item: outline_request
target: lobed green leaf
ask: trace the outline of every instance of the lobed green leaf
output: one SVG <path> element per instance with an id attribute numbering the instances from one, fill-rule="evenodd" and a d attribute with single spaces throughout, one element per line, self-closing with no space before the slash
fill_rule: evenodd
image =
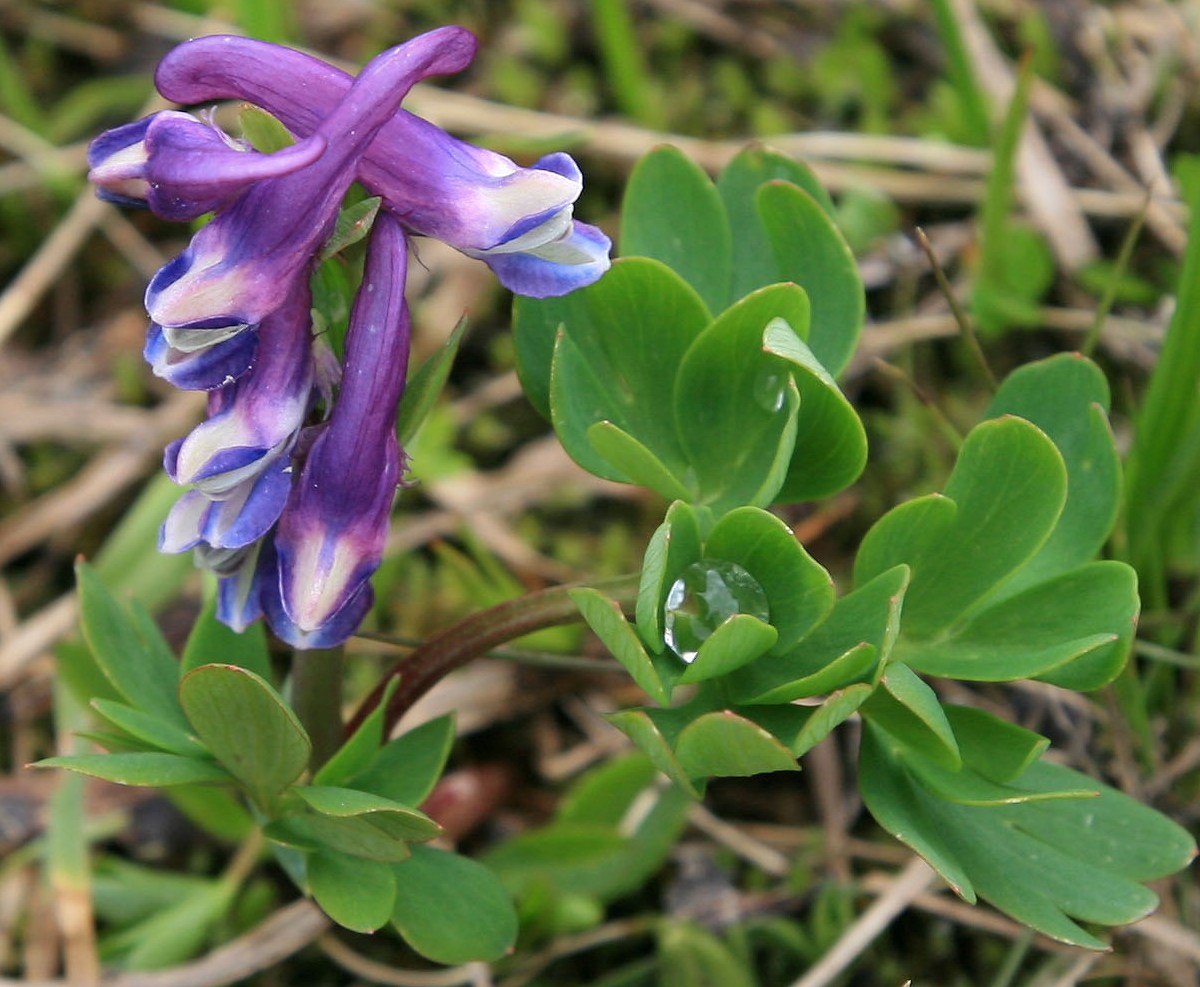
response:
<path id="1" fill-rule="evenodd" d="M 805 342 L 783 320 L 774 320 L 767 325 L 763 335 L 763 350 L 787 361 L 799 392 L 801 401 L 795 441 L 786 477 L 781 488 L 775 495 L 775 501 L 789 503 L 826 497 L 843 489 L 858 478 L 866 464 L 867 442 L 863 423 L 832 377 Z"/>
<path id="2" fill-rule="evenodd" d="M 358 818 L 368 822 L 395 840 L 425 841 L 441 834 L 441 827 L 426 815 L 417 810 L 373 793 L 356 789 L 324 785 L 304 785 L 293 788 L 294 793 L 310 808 L 321 815 L 339 819 Z"/>
<path id="3" fill-rule="evenodd" d="M 761 145 L 751 145 L 739 153 L 722 171 L 716 183 L 727 213 L 733 243 L 737 245 L 733 260 L 733 274 L 730 294 L 720 309 L 757 289 L 783 280 L 772 243 L 767 234 L 757 200 L 757 192 L 768 182 L 782 180 L 804 189 L 830 217 L 834 210 L 830 197 L 810 169 L 801 162 Z"/>
<path id="4" fill-rule="evenodd" d="M 794 282 L 806 290 L 812 305 L 810 328 L 805 337 L 816 358 L 835 376 L 845 368 L 856 348 L 865 316 L 865 295 L 857 263 L 847 243 L 831 217 L 808 191 L 787 181 L 770 181 L 757 191 L 757 205 L 779 272 L 777 280 Z"/>
<path id="5" fill-rule="evenodd" d="M 990 419 L 1013 414 L 1034 423 L 1052 440 L 1063 457 L 1067 475 L 1067 496 L 1060 519 L 1046 544 L 1002 590 L 1005 596 L 1091 561 L 1102 548 L 1116 520 L 1121 494 L 1121 465 L 1108 422 L 1109 388 L 1103 373 L 1093 362 L 1076 353 L 1064 353 L 1017 368 L 1002 382 L 985 415 Z"/>
<path id="6" fill-rule="evenodd" d="M 194 669 L 185 675 L 179 685 L 180 701 L 195 733 L 217 760 L 245 785 L 261 809 L 265 808 L 306 769 L 311 751 L 309 738 L 293 712 L 270 684 L 253 672 L 235 665 L 211 664 Z"/>
<path id="7" fill-rule="evenodd" d="M 987 598 L 1043 547 L 1061 514 L 1066 496 L 1066 470 L 1056 446 L 1035 426 L 1021 418 L 1007 417 L 980 424 L 967 436 L 942 497 L 932 495 L 905 503 L 882 517 L 865 536 L 855 564 L 855 581 L 861 584 L 896 564 L 909 564 L 913 575 L 904 602 L 904 632 L 913 637 L 927 637 L 949 626 Z"/>
<path id="8" fill-rule="evenodd" d="M 370 933 L 386 925 L 392 916 L 397 890 L 396 872 L 393 868 L 359 857 L 324 849 L 311 854 L 307 861 L 307 880 L 310 893 L 325 913 L 341 926 L 362 933 Z"/>
<path id="9" fill-rule="evenodd" d="M 248 670 L 268 682 L 272 682 L 274 677 L 267 645 L 266 633 L 261 623 L 252 624 L 239 634 L 217 619 L 215 586 L 213 587 L 200 614 L 193 625 L 182 654 L 179 670 L 181 676 L 205 664 L 218 663 L 237 666 Z"/>
<path id="10" fill-rule="evenodd" d="M 423 724 L 390 741 L 381 748 L 362 772 L 351 777 L 348 782 L 351 786 L 409 806 L 419 806 L 434 788 L 443 771 L 455 739 L 454 717 L 446 715 Z"/>
<path id="11" fill-rule="evenodd" d="M 619 243 L 623 256 L 646 256 L 661 261 L 685 279 L 705 302 L 710 313 L 721 312 L 728 303 L 732 273 L 733 253 L 729 223 L 723 203 L 715 187 L 701 168 L 674 146 L 660 146 L 641 158 L 629 176 L 622 202 Z"/>
<path id="12" fill-rule="evenodd" d="M 674 377 L 674 415 L 684 456 L 695 474 L 700 500 L 719 514 L 746 504 L 762 506 L 772 501 L 782 485 L 793 453 L 800 399 L 788 361 L 763 350 L 763 334 L 768 324 L 781 319 L 799 335 L 807 333 L 809 306 L 804 291 L 794 285 L 779 284 L 763 288 L 738 301 L 703 331 L 686 351 Z"/>
<path id="13" fill-rule="evenodd" d="M 731 510 L 715 524 L 704 544 L 704 557 L 737 563 L 758 582 L 767 598 L 770 612 L 770 623 L 778 632 L 778 640 L 773 650 L 778 653 L 794 645 L 828 614 L 834 603 L 834 587 L 829 573 L 808 554 L 787 524 L 767 511 L 748 506 Z"/>
<path id="14" fill-rule="evenodd" d="M 741 669 L 730 677 L 729 688 L 732 696 L 740 703 L 781 703 L 833 691 L 865 675 L 889 654 L 899 630 L 901 602 L 907 585 L 909 572 L 906 566 L 897 566 L 877 576 L 868 583 L 837 601 L 820 623 L 791 650 Z"/>
<path id="15" fill-rule="evenodd" d="M 896 651 L 901 659 L 926 674 L 976 681 L 1007 681 L 1025 678 L 1042 678 L 1075 689 L 1095 689 L 1112 680 L 1124 664 L 1134 631 L 1139 605 L 1135 573 L 1126 564 L 1110 561 L 1096 561 L 1030 587 L 981 610 L 951 632 L 932 641 L 901 641 Z"/>
<path id="16" fill-rule="evenodd" d="M 510 898 L 494 873 L 481 863 L 458 855 L 417 845 L 410 859 L 394 868 L 399 890 L 392 916 L 393 924 L 410 945 L 425 957 L 436 962 L 450 964 L 498 959 L 512 949 L 518 929 L 517 918 Z"/>
<path id="17" fill-rule="evenodd" d="M 629 483 L 633 479 L 602 458 L 588 439 L 588 430 L 597 423 L 609 422 L 645 447 L 677 481 L 686 474 L 686 462 L 669 396 L 669 386 L 686 351 L 709 320 L 705 306 L 694 290 L 663 264 L 646 258 L 619 259 L 601 281 L 579 292 L 579 308 L 564 313 L 553 352 L 548 394 L 551 419 L 566 451 L 583 467 L 601 476 Z"/>
<path id="18" fill-rule="evenodd" d="M 227 783 L 232 780 L 229 773 L 219 766 L 208 761 L 172 753 L 150 751 L 106 754 L 87 754 L 51 757 L 36 762 L 34 766 L 43 768 L 58 767 L 124 785 L 151 787 L 163 787 L 201 783 Z"/>
<path id="19" fill-rule="evenodd" d="M 186 723 L 176 693 L 179 677 L 179 667 L 176 658 L 151 619 L 132 600 L 128 608 L 122 606 L 107 589 L 91 566 L 80 559 L 76 566 L 81 624 L 84 637 L 101 669 L 118 692 L 133 706 L 183 727 Z"/>

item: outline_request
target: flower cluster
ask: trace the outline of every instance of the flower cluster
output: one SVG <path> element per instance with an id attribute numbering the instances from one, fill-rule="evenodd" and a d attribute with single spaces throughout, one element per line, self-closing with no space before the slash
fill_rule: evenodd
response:
<path id="1" fill-rule="evenodd" d="M 353 633 L 373 601 L 369 578 L 380 563 L 394 493 L 406 465 L 393 430 L 409 357 L 410 323 L 404 295 L 409 236 L 432 236 L 490 265 L 503 285 L 519 294 L 547 298 L 593 282 L 608 268 L 610 243 L 601 231 L 572 219 L 582 175 L 568 154 L 551 154 L 525 169 L 501 155 L 462 142 L 399 107 L 412 85 L 429 76 L 457 72 L 470 64 L 476 39 L 464 29 L 447 26 L 381 53 L 354 78 L 308 54 L 230 35 L 199 38 L 176 47 L 157 68 L 156 83 L 163 96 L 185 106 L 238 98 L 272 113 L 294 134 L 297 143 L 272 154 L 259 153 L 216 128 L 209 117 L 168 110 L 105 133 L 90 148 L 91 179 L 106 200 L 143 204 L 167 220 L 188 220 L 214 213 L 182 253 L 163 267 L 147 286 L 146 305 L 151 321 L 144 353 L 154 372 L 179 387 L 209 392 L 208 419 L 165 450 L 165 470 L 187 488 L 164 524 L 159 545 L 166 552 L 193 550 L 198 563 L 219 575 L 219 617 L 238 630 L 263 615 L 280 637 L 299 648 L 330 647 Z M 368 239 L 364 276 L 351 310 L 342 368 L 336 368 L 314 338 L 309 278 L 334 227 L 344 195 L 355 180 L 382 202 Z"/>

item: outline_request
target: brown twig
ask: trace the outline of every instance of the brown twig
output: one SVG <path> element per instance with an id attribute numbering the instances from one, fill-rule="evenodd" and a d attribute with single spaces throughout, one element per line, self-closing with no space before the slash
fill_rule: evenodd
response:
<path id="1" fill-rule="evenodd" d="M 281 909 L 249 932 L 191 963 L 152 972 L 129 972 L 117 974 L 101 981 L 100 987 L 224 987 L 271 967 L 313 942 L 330 927 L 330 921 L 310 900 L 299 900 Z M 72 987 L 65 980 L 14 980 L 0 977 L 0 987 Z"/>

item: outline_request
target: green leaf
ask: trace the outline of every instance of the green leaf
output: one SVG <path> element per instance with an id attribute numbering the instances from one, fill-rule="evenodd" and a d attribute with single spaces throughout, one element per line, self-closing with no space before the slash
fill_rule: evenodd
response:
<path id="1" fill-rule="evenodd" d="M 729 512 L 718 521 L 704 543 L 704 556 L 736 563 L 754 577 L 766 595 L 770 611 L 770 623 L 779 634 L 774 651 L 779 652 L 791 647 L 812 629 L 830 610 L 834 602 L 833 582 L 827 571 L 809 555 L 786 524 L 774 515 L 755 507 L 742 507 Z"/>
<path id="2" fill-rule="evenodd" d="M 310 741 L 295 715 L 280 696 L 265 680 L 248 670 L 234 665 L 210 664 L 193 670 L 185 675 L 179 686 L 180 699 L 193 729 L 215 758 L 245 785 L 261 809 L 265 808 L 306 769 L 311 751 Z"/>
<path id="3" fill-rule="evenodd" d="M 36 762 L 33 766 L 41 768 L 62 768 L 120 784 L 149 787 L 163 787 L 199 783 L 227 783 L 232 780 L 228 772 L 211 762 L 171 753 L 149 752 L 129 752 L 131 753 L 90 754 L 50 757 Z"/>
<path id="4" fill-rule="evenodd" d="M 593 425 L 607 420 L 646 447 L 676 479 L 685 473 L 685 461 L 677 433 L 669 387 L 686 350 L 708 322 L 707 310 L 695 291 L 666 266 L 644 257 L 618 260 L 604 278 L 580 292 L 582 311 L 564 311 L 560 336 L 555 346 L 549 391 L 551 418 L 564 447 L 575 461 L 595 474 L 628 483 L 632 480 L 600 457 L 586 435 Z"/>
<path id="5" fill-rule="evenodd" d="M 653 490 L 665 498 L 688 500 L 694 498 L 694 492 L 672 473 L 653 452 L 635 438 L 609 421 L 601 421 L 590 426 L 586 432 L 587 439 L 594 451 L 624 478 Z"/>
<path id="6" fill-rule="evenodd" d="M 392 919 L 395 927 L 411 946 L 428 959 L 445 964 L 496 960 L 512 949 L 518 931 L 516 914 L 509 896 L 496 876 L 484 865 L 465 857 L 416 845 L 411 859 L 395 868 L 398 892 Z"/>
<path id="7" fill-rule="evenodd" d="M 444 343 L 425 361 L 417 372 L 408 380 L 398 408 L 396 430 L 398 442 L 402 448 L 407 447 L 443 391 L 455 358 L 467 328 L 467 316 L 463 315 Z"/>
<path id="8" fill-rule="evenodd" d="M 180 488 L 162 471 L 147 483 L 131 506 L 126 508 L 118 524 L 106 534 L 104 543 L 94 558 L 94 568 L 102 583 L 114 591 L 139 600 L 150 612 L 156 612 L 173 599 L 194 570 L 189 553 L 167 554 L 157 551 L 159 531 L 165 518 L 181 494 Z"/>
<path id="9" fill-rule="evenodd" d="M 738 702 L 753 703 L 789 702 L 840 688 L 867 674 L 881 659 L 888 656 L 899 629 L 901 604 L 908 580 L 908 567 L 898 566 L 879 575 L 865 585 L 837 601 L 824 620 L 791 650 L 738 671 L 729 680 L 730 693 Z"/>
<path id="10" fill-rule="evenodd" d="M 671 584 L 686 567 L 701 559 L 701 523 L 696 510 L 683 501 L 676 501 L 668 509 L 664 520 L 649 541 L 644 557 L 636 607 L 636 626 L 646 647 L 659 649 L 663 646 L 664 605 Z"/>
<path id="11" fill-rule="evenodd" d="M 584 823 L 617 827 L 636 798 L 654 782 L 657 772 L 647 757 L 640 753 L 626 753 L 590 769 L 574 782 L 560 800 L 555 812 L 555 820 L 564 823 Z"/>
<path id="12" fill-rule="evenodd" d="M 772 626 L 749 614 L 736 614 L 725 619 L 700 646 L 695 657 L 678 678 L 678 685 L 691 684 L 720 677 L 755 660 L 770 650 L 777 640 L 777 633 Z"/>
<path id="13" fill-rule="evenodd" d="M 264 835 L 269 839 L 284 846 L 308 852 L 331 850 L 352 856 L 382 863 L 395 863 L 408 859 L 411 849 L 405 841 L 395 838 L 365 818 L 355 816 L 337 817 L 311 813 L 288 816 L 274 820 L 264 828 Z"/>
<path id="14" fill-rule="evenodd" d="M 896 649 L 899 657 L 913 667 L 930 675 L 978 681 L 1002 681 L 1038 677 L 1078 690 L 1095 689 L 1112 680 L 1124 664 L 1133 635 L 1139 606 L 1135 574 L 1126 564 L 1100 560 L 1035 585 L 975 613 L 964 625 L 930 643 L 902 641 Z"/>
<path id="15" fill-rule="evenodd" d="M 196 954 L 208 940 L 216 924 L 227 916 L 237 887 L 228 881 L 212 881 L 195 888 L 162 909 L 107 940 L 106 948 L 121 950 L 122 966 L 134 970 L 151 970 L 174 966 Z"/>
<path id="16" fill-rule="evenodd" d="M 341 258 L 330 258 L 316 267 L 311 280 L 313 303 L 311 310 L 313 320 L 314 346 L 327 349 L 339 360 L 344 357 L 346 335 L 355 287 L 349 265 Z"/>
<path id="17" fill-rule="evenodd" d="M 1000 783 L 1011 782 L 1036 762 L 1049 746 L 1049 741 L 1036 733 L 1006 721 L 977 708 L 946 704 L 943 709 L 952 727 L 964 762 L 991 780 Z"/>
<path id="18" fill-rule="evenodd" d="M 659 935 L 659 987 L 755 987 L 757 980 L 744 961 L 716 936 L 696 924 L 669 920 L 662 925 Z"/>
<path id="19" fill-rule="evenodd" d="M 675 754 L 684 771 L 692 778 L 737 776 L 741 777 L 776 771 L 798 771 L 799 767 L 791 750 L 760 725 L 729 710 L 722 710 L 701 715 L 681 730 L 675 744 Z"/>
<path id="20" fill-rule="evenodd" d="M 670 341 L 683 332 L 687 343 L 710 321 L 705 305 L 685 281 L 661 263 L 645 258 L 625 258 L 615 261 L 610 272 L 594 284 L 561 297 L 538 300 L 520 297 L 515 300 L 513 326 L 518 372 L 527 397 L 544 418 L 551 418 L 551 368 L 556 339 L 561 326 L 576 339 L 603 340 L 605 336 L 620 335 L 625 321 L 632 321 L 634 336 L 661 329 Z M 663 296 L 645 315 L 667 314 L 668 320 L 638 328 L 644 320 L 640 302 L 652 296 Z M 607 283 L 615 276 L 618 284 L 611 287 Z M 619 348 L 622 343 L 608 341 Z"/>
<path id="21" fill-rule="evenodd" d="M 204 607 L 191 630 L 181 658 L 179 673 L 183 675 L 205 664 L 218 663 L 238 666 L 252 672 L 268 682 L 274 680 L 265 632 L 261 623 L 252 624 L 239 634 L 218 620 L 216 616 L 216 594 L 214 585 L 206 600 Z"/>
<path id="22" fill-rule="evenodd" d="M 1181 828 L 1135 800 L 1061 766 L 1037 761 L 1012 783 L 1034 797 L 1014 805 L 956 805 L 940 799 L 911 774 L 901 751 L 868 723 L 860 759 L 860 779 L 865 802 L 878 821 L 928 859 L 966 899 L 973 900 L 975 891 L 1017 920 L 1062 941 L 1095 949 L 1108 948 L 1071 919 L 1112 925 L 1136 921 L 1153 909 L 1158 899 L 1139 883 L 1161 877 L 1186 866 L 1195 854 L 1195 841 Z M 1037 795 L 1084 790 L 1099 791 L 1095 798 L 1047 799 Z"/>
<path id="23" fill-rule="evenodd" d="M 685 820 L 693 799 L 679 786 L 660 786 L 656 768 L 643 753 L 623 755 L 591 770 L 574 783 L 560 802 L 552 826 L 584 824 L 612 827 L 628 839 L 618 858 L 603 858 L 588 881 L 586 891 L 589 897 L 605 901 L 614 900 L 638 889 L 663 865 L 687 824 Z"/>
<path id="24" fill-rule="evenodd" d="M 1063 457 L 1067 473 L 1067 498 L 1056 528 L 1042 549 L 1003 590 L 1005 595 L 1091 561 L 1102 548 L 1116 520 L 1121 494 L 1121 465 L 1107 418 L 1109 391 L 1103 372 L 1091 361 L 1076 353 L 1063 353 L 1018 368 L 1004 380 L 988 408 L 986 418 L 996 418 L 1008 414 L 1019 416 L 1038 426 L 1053 441 Z"/>
<path id="25" fill-rule="evenodd" d="M 1183 542 L 1188 557 L 1194 559 L 1194 537 L 1200 505 L 1200 402 L 1194 383 L 1200 379 L 1200 157 L 1180 156 L 1175 170 L 1190 211 L 1188 247 L 1178 282 L 1177 302 L 1154 371 L 1136 419 L 1134 443 L 1127 459 L 1127 492 L 1125 516 L 1128 529 L 1130 557 L 1139 572 L 1149 600 L 1155 607 L 1166 603 L 1166 568 L 1176 538 Z"/>
<path id="26" fill-rule="evenodd" d="M 370 823 L 394 839 L 421 841 L 433 838 L 441 834 L 441 827 L 427 816 L 417 810 L 370 792 L 332 786 L 302 785 L 292 789 L 302 801 L 319 814 L 339 819 L 360 818 Z"/>
<path id="27" fill-rule="evenodd" d="M 397 889 L 396 873 L 394 869 L 369 860 L 329 850 L 322 850 L 308 856 L 307 879 L 310 893 L 325 913 L 341 926 L 362 933 L 371 933 L 387 924 L 392 915 Z"/>
<path id="28" fill-rule="evenodd" d="M 763 350 L 788 361 L 801 398 L 795 442 L 786 478 L 775 496 L 775 502 L 795 502 L 828 496 L 844 488 L 856 480 L 866 464 L 867 442 L 863 423 L 836 383 L 807 346 L 786 323 L 777 320 L 767 324 L 763 337 Z"/>
<path id="29" fill-rule="evenodd" d="M 168 645 L 149 619 L 141 620 L 136 617 L 137 604 L 125 608 L 110 594 L 91 566 L 81 560 L 76 566 L 81 622 L 84 637 L 103 672 L 125 699 L 138 708 L 186 728 L 186 724 L 176 693 L 179 677 L 179 666 Z"/>
<path id="30" fill-rule="evenodd" d="M 829 215 L 833 215 L 833 203 L 810 169 L 799 161 L 759 145 L 751 145 L 739 153 L 724 169 L 718 179 L 717 186 L 728 214 L 733 243 L 737 245 L 734 255 L 731 292 L 723 305 L 716 307 L 716 311 L 757 289 L 786 279 L 782 274 L 763 223 L 756 196 L 761 187 L 773 180 L 787 181 L 805 190 Z"/>
<path id="31" fill-rule="evenodd" d="M 645 692 L 660 705 L 668 705 L 670 698 L 670 684 L 663 682 L 660 671 L 643 646 L 634 627 L 626 620 L 618 603 L 596 590 L 587 588 L 569 590 L 569 595 L 593 631 Z"/>
<path id="32" fill-rule="evenodd" d="M 250 104 L 243 104 L 238 115 L 238 123 L 244 137 L 257 152 L 270 154 L 286 148 L 295 143 L 294 138 L 281 121 L 268 112 Z"/>
<path id="33" fill-rule="evenodd" d="M 70 690 L 76 701 L 81 705 L 85 705 L 96 697 L 118 702 L 124 702 L 124 697 L 104 673 L 89 646 L 81 640 L 67 640 L 58 643 L 54 648 L 57 675 Z"/>
<path id="34" fill-rule="evenodd" d="M 1088 799 L 1097 795 L 1094 788 L 1053 789 L 1045 791 L 1034 791 L 1011 784 L 997 783 L 965 764 L 957 770 L 951 771 L 937 765 L 922 757 L 916 756 L 906 759 L 911 774 L 927 792 L 947 803 L 979 807 L 1012 805 L 1038 801 L 1068 799 Z"/>
<path id="35" fill-rule="evenodd" d="M 236 844 L 248 838 L 257 825 L 247 809 L 244 801 L 231 786 L 218 788 L 202 785 L 183 785 L 170 788 L 164 794 L 184 816 L 200 829 L 214 838 L 230 844 Z"/>
<path id="36" fill-rule="evenodd" d="M 703 788 L 684 768 L 677 757 L 668 737 L 674 738 L 682 724 L 677 722 L 680 718 L 677 710 L 630 709 L 607 715 L 608 721 L 628 736 L 639 749 L 646 754 L 657 769 L 677 784 L 693 798 L 699 798 Z"/>
<path id="37" fill-rule="evenodd" d="M 128 926 L 165 909 L 185 896 L 212 883 L 212 879 L 135 863 L 111 854 L 96 857 L 91 882 L 93 906 L 97 917 L 113 926 Z"/>
<path id="38" fill-rule="evenodd" d="M 318 770 L 313 777 L 313 783 L 319 785 L 342 785 L 365 770 L 379 753 L 382 745 L 384 720 L 389 702 L 399 684 L 399 677 L 393 676 L 386 683 L 383 694 L 374 708 L 353 733 Z"/>
<path id="39" fill-rule="evenodd" d="M 548 886 L 556 891 L 586 896 L 610 886 L 614 869 L 619 866 L 630 844 L 629 838 L 614 827 L 593 822 L 555 822 L 548 825 L 527 831 L 515 836 L 488 852 L 484 860 L 511 893 L 523 896 L 535 887 Z"/>
<path id="40" fill-rule="evenodd" d="M 207 752 L 189 733 L 173 723 L 124 704 L 104 699 L 94 699 L 90 706 L 111 724 L 141 742 L 164 751 L 190 757 L 204 756 Z"/>
<path id="41" fill-rule="evenodd" d="M 1044 545 L 1060 515 L 1066 496 L 1066 471 L 1057 448 L 1038 428 L 1023 419 L 1007 417 L 980 424 L 966 437 L 943 497 L 932 495 L 903 504 L 880 519 L 864 537 L 855 566 L 855 579 L 860 585 L 893 566 L 904 563 L 912 568 L 912 579 L 904 601 L 903 627 L 906 635 L 926 637 L 952 624 L 992 594 Z"/>
<path id="42" fill-rule="evenodd" d="M 376 196 L 366 198 L 340 210 L 337 217 L 335 229 L 318 254 L 318 261 L 325 261 L 365 238 L 370 231 L 381 204 L 381 198 Z"/>
<path id="43" fill-rule="evenodd" d="M 959 18 L 950 0 L 932 0 L 931 7 L 945 62 L 945 69 L 956 104 L 960 109 L 961 125 L 966 142 L 974 146 L 986 147 L 991 136 L 991 129 L 989 100 L 977 77 L 972 57 L 967 47 Z"/>
<path id="44" fill-rule="evenodd" d="M 806 336 L 808 344 L 818 360 L 834 377 L 846 367 L 857 345 L 865 315 L 865 295 L 857 263 L 847 243 L 829 215 L 807 191 L 789 182 L 774 181 L 766 184 L 757 192 L 757 204 L 782 280 L 793 281 L 807 291 L 812 307 L 810 329 Z"/>
<path id="45" fill-rule="evenodd" d="M 350 779 L 350 785 L 405 805 L 416 806 L 421 804 L 433 789 L 445 766 L 455 739 L 454 717 L 446 715 L 423 724 L 392 740 L 382 747 L 365 770 Z"/>
<path id="46" fill-rule="evenodd" d="M 956 894 L 972 905 L 977 899 L 974 884 L 954 850 L 942 825 L 927 812 L 929 796 L 914 782 L 891 752 L 896 743 L 877 725 L 869 720 L 864 725 L 859 757 L 859 786 L 865 805 L 877 822 L 899 840 L 921 855 L 941 876 Z"/>
<path id="47" fill-rule="evenodd" d="M 980 240 L 971 299 L 972 312 L 981 330 L 986 333 L 997 333 L 1012 325 L 1036 324 L 1037 314 L 1036 302 L 1053 277 L 1053 259 L 1040 235 L 1027 226 L 1014 222 L 1011 216 L 1016 187 L 1016 157 L 1026 122 L 1033 71 L 1032 62 L 1028 61 L 1020 69 L 1010 103 L 993 141 L 992 169 L 989 174 L 980 216 Z"/>
<path id="48" fill-rule="evenodd" d="M 864 718 L 882 728 L 907 747 L 918 752 L 935 763 L 953 771 L 962 765 L 961 755 L 951 726 L 941 705 L 932 689 L 904 664 L 892 663 L 879 681 L 882 688 L 878 688 L 863 708 Z"/>
<path id="49" fill-rule="evenodd" d="M 691 284 L 713 314 L 722 311 L 728 303 L 731 277 L 732 249 L 728 219 L 720 196 L 705 172 L 674 146 L 660 146 L 642 157 L 629 176 L 622 203 L 619 243 L 622 255 L 651 257 L 664 263 Z"/>
<path id="50" fill-rule="evenodd" d="M 790 740 L 789 746 L 795 756 L 799 757 L 814 747 L 832 733 L 834 729 L 859 710 L 863 704 L 875 691 L 875 686 L 867 683 L 858 683 L 833 691 L 815 710 L 803 725 L 803 729 Z"/>
<path id="51" fill-rule="evenodd" d="M 747 503 L 762 507 L 776 496 L 793 453 L 799 398 L 788 361 L 763 351 L 763 334 L 768 324 L 782 318 L 799 336 L 808 333 L 808 299 L 795 284 L 765 287 L 740 300 L 716 319 L 687 350 L 679 364 L 674 386 L 674 415 L 686 460 L 694 469 L 701 500 L 719 514 Z"/>

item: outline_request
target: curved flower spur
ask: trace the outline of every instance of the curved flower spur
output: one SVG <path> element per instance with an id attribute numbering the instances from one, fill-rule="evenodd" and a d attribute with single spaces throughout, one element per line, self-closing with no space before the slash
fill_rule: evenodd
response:
<path id="1" fill-rule="evenodd" d="M 582 189 L 582 175 L 570 156 L 559 152 L 542 158 L 531 168 L 521 168 L 507 157 L 456 139 L 422 118 L 401 110 L 385 123 L 359 163 L 357 179 L 414 234 L 436 238 L 489 264 L 503 285 L 516 293 L 538 298 L 561 295 L 596 281 L 609 266 L 610 241 L 599 229 L 572 219 L 572 208 Z M 229 36 L 209 36 L 180 44 L 161 61 L 156 74 L 157 87 L 165 97 L 187 105 L 222 99 L 241 99 L 266 109 L 302 138 L 313 135 L 353 81 L 346 73 L 304 53 L 255 40 Z"/>
<path id="2" fill-rule="evenodd" d="M 488 263 L 508 288 L 537 298 L 562 294 L 597 280 L 609 265 L 609 239 L 572 216 L 582 177 L 569 155 L 551 154 L 530 168 L 454 138 L 398 106 L 413 84 L 426 76 L 460 71 L 474 56 L 476 41 L 466 30 L 447 26 L 377 55 L 355 79 L 309 55 L 261 42 L 222 35 L 184 43 L 164 59 L 155 78 L 163 95 L 185 104 L 241 98 L 275 114 L 300 140 L 275 154 L 261 154 L 220 132 L 209 120 L 170 110 L 100 135 L 90 149 L 91 180 L 109 201 L 146 205 L 163 219 L 184 220 L 215 213 L 183 252 L 153 277 L 145 299 L 152 321 L 144 354 L 155 373 L 182 388 L 209 390 L 209 419 L 167 449 L 164 466 L 175 481 L 189 487 L 164 524 L 159 545 L 164 552 L 194 550 L 197 563 L 219 575 L 218 616 L 237 629 L 264 615 L 278 635 L 298 647 L 332 647 L 353 633 L 371 604 L 370 576 L 379 565 L 395 488 L 403 476 L 404 456 L 392 432 L 408 359 L 410 330 L 404 294 L 408 234 L 432 236 Z M 350 184 L 357 180 L 383 201 L 367 246 L 366 271 L 352 310 L 342 380 L 336 396 L 313 339 L 309 281 Z"/>

